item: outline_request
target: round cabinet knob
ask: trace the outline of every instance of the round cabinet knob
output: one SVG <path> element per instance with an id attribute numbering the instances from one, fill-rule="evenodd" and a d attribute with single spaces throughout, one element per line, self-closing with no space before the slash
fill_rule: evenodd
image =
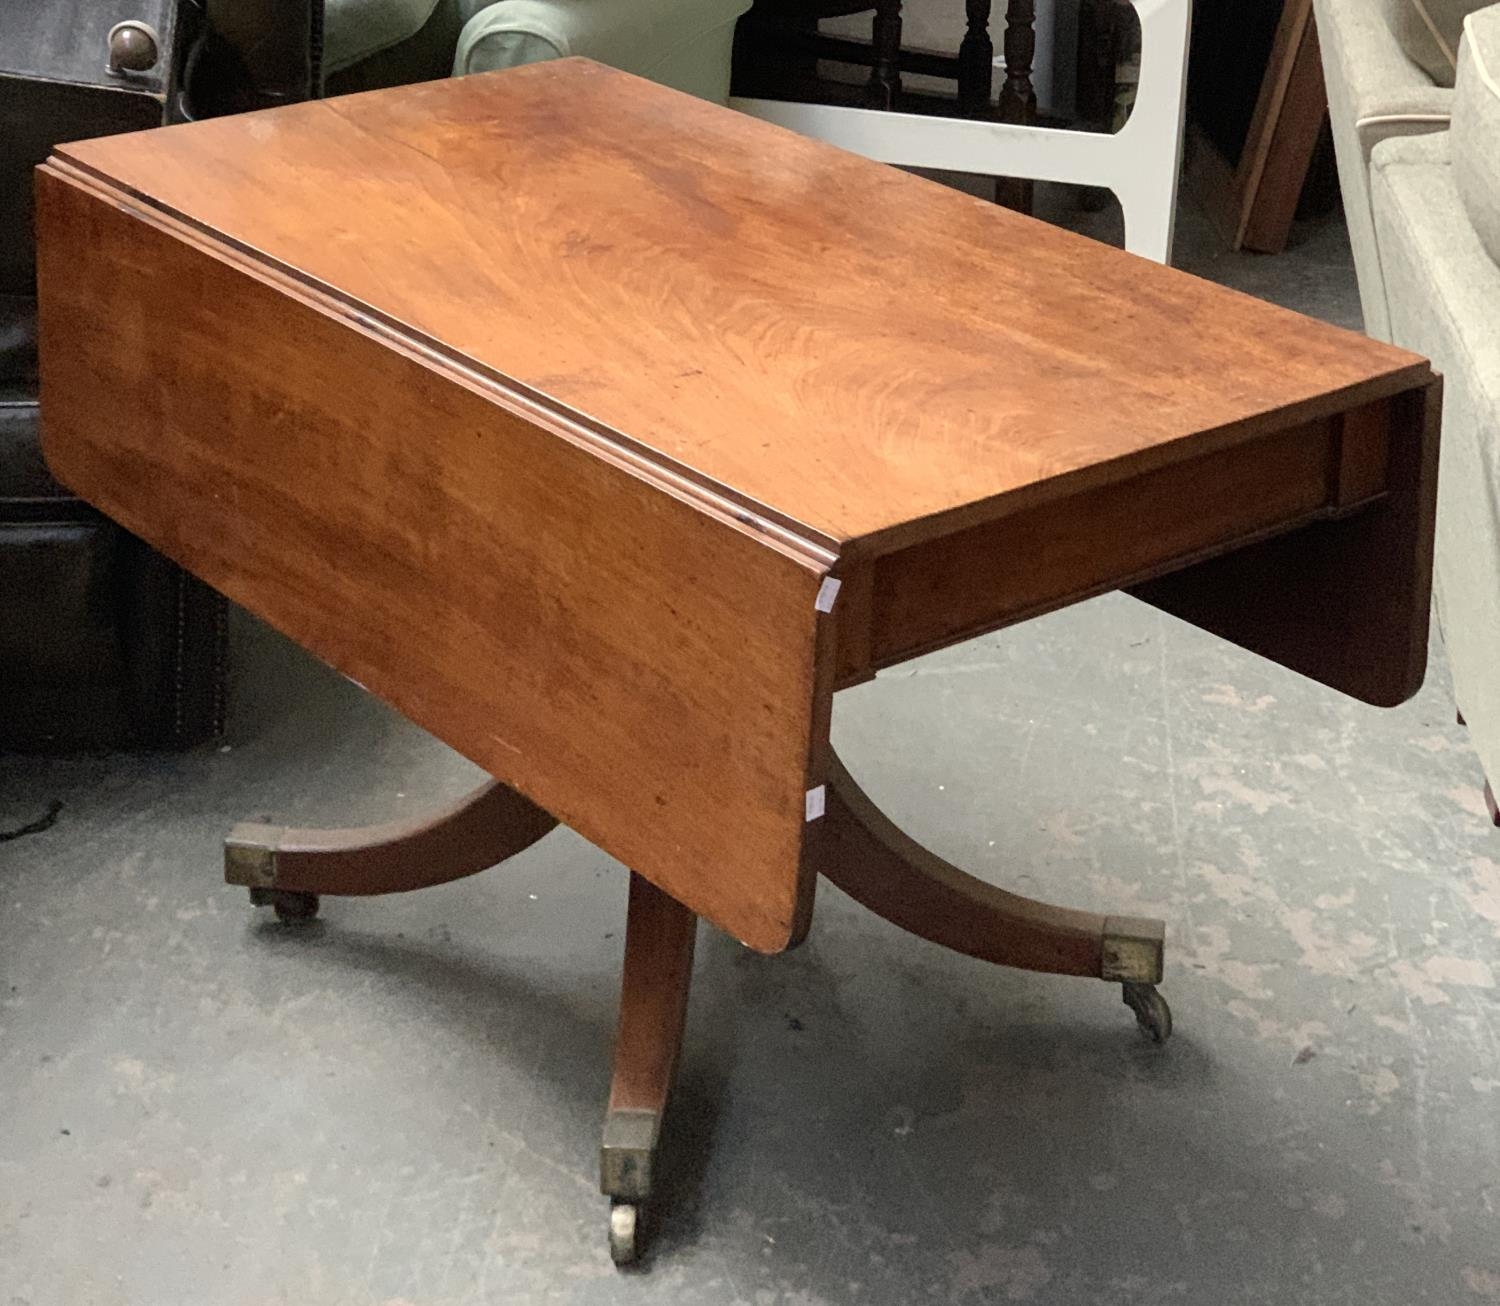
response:
<path id="1" fill-rule="evenodd" d="M 154 67 L 159 58 L 159 39 L 156 32 L 146 23 L 135 20 L 125 20 L 111 28 L 107 38 L 109 71 L 116 74 L 145 72 Z"/>

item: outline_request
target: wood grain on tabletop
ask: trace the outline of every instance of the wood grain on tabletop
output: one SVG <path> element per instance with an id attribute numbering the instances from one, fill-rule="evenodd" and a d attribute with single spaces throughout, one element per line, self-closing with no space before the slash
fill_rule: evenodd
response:
<path id="1" fill-rule="evenodd" d="M 1420 359 L 751 119 L 582 60 L 569 60 L 59 147 L 58 155 L 336 292 L 361 311 L 403 324 L 454 356 L 532 388 L 711 484 L 826 543 L 860 542 L 871 553 L 953 527 L 934 514 L 974 520 L 1030 502 L 1083 486 L 1420 385 L 1430 373 Z"/>
<path id="2" fill-rule="evenodd" d="M 802 936 L 811 910 L 812 871 L 804 865 L 805 790 L 820 767 L 831 693 L 815 603 L 827 561 L 775 547 L 495 404 L 482 392 L 295 297 L 52 170 L 37 178 L 44 451 L 57 475 L 77 493 L 722 928 L 762 951 L 778 951 Z"/>

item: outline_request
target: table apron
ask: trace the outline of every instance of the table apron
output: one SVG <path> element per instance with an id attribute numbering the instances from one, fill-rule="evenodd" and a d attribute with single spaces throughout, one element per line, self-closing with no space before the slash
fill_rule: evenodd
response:
<path id="1" fill-rule="evenodd" d="M 1405 521 L 1432 495 L 1431 457 L 1437 433 L 1429 428 L 1438 388 L 1429 386 L 1254 438 L 1226 449 L 1091 487 L 1070 497 L 1034 504 L 975 526 L 869 560 L 848 572 L 840 620 L 837 679 L 841 687 L 867 678 L 877 670 L 1115 589 L 1141 586 L 1290 533 L 1335 529 L 1345 519 L 1393 514 Z M 1226 597 L 1248 611 L 1278 603 L 1276 577 L 1257 572 L 1256 589 Z M 1412 592 L 1410 621 L 1425 627 L 1425 598 Z M 1281 552 L 1288 580 L 1298 567 L 1295 541 Z M 1407 531 L 1417 573 L 1421 571 L 1420 529 Z M 1380 566 L 1382 559 L 1350 554 L 1348 568 Z"/>

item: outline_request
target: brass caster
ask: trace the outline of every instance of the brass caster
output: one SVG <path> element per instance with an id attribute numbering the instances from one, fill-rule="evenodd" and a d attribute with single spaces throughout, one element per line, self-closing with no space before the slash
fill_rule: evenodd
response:
<path id="1" fill-rule="evenodd" d="M 616 1266 L 632 1265 L 639 1256 L 639 1240 L 640 1212 L 637 1204 L 614 1199 L 611 1205 L 609 1219 L 609 1244 L 611 1259 Z"/>
<path id="2" fill-rule="evenodd" d="M 282 923 L 292 924 L 309 922 L 316 917 L 319 907 L 319 897 L 315 893 L 262 887 L 250 887 L 249 892 L 251 903 L 256 907 L 271 906 Z"/>
<path id="3" fill-rule="evenodd" d="M 1140 1029 L 1156 1044 L 1164 1044 L 1172 1033 L 1172 1017 L 1169 1005 L 1153 984 L 1128 982 L 1122 984 L 1122 999 L 1134 1012 Z"/>

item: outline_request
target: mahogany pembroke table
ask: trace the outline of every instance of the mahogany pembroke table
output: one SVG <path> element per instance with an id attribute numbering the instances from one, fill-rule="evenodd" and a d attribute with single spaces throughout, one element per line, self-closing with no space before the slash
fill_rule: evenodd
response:
<path id="1" fill-rule="evenodd" d="M 1425 361 L 759 122 L 577 59 L 63 146 L 37 174 L 45 452 L 63 483 L 486 769 L 495 781 L 429 820 L 363 831 L 237 826 L 225 844 L 227 878 L 288 917 L 314 912 L 318 894 L 376 894 L 430 886 L 496 865 L 565 822 L 631 868 L 620 1020 L 601 1160 L 615 1258 L 631 1259 L 683 1026 L 697 917 L 770 954 L 796 945 L 808 929 L 819 874 L 905 930 L 990 962 L 1117 983 L 1149 1035 L 1167 1038 L 1162 923 L 1043 905 L 974 879 L 912 842 L 859 790 L 828 742 L 834 692 L 914 656 L 1118 588 L 1358 699 L 1393 706 L 1417 690 L 1425 668 L 1439 388 Z"/>

